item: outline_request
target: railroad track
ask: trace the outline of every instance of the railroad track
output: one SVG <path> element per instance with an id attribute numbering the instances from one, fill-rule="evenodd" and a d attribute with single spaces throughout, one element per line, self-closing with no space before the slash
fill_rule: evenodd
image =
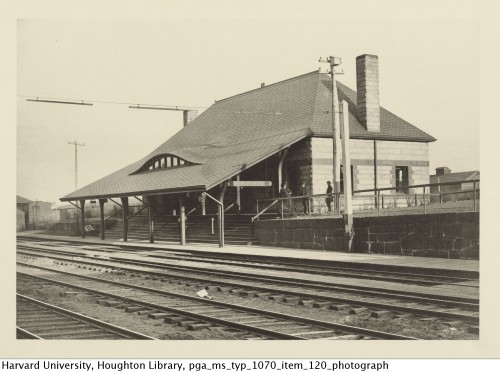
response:
<path id="1" fill-rule="evenodd" d="M 18 339 L 78 339 L 83 340 L 92 339 L 111 340 L 124 339 L 147 340 L 154 340 L 154 338 L 83 315 L 20 294 L 16 294 L 17 306 L 17 324 L 16 331 Z"/>
<path id="2" fill-rule="evenodd" d="M 239 255 L 197 251 L 195 257 L 193 253 L 188 253 L 173 249 L 161 249 L 166 254 L 148 254 L 150 258 L 173 259 L 179 261 L 198 262 L 230 265 L 234 267 L 241 267 L 265 269 L 276 271 L 282 271 L 308 273 L 319 275 L 332 276 L 410 284 L 414 284 L 422 286 L 432 286 L 444 284 L 450 284 L 467 287 L 478 287 L 478 278 L 474 278 L 472 273 L 468 278 L 464 272 L 460 275 L 452 273 L 447 275 L 436 275 L 410 272 L 411 268 L 398 269 L 394 268 L 390 269 L 380 267 L 380 265 L 372 265 L 376 269 L 370 269 L 358 264 L 354 268 L 352 263 L 340 262 L 331 262 L 322 265 L 311 263 L 289 260 L 285 263 L 275 262 L 275 258 L 253 256 L 244 258 Z M 79 246 L 85 246 L 85 249 L 100 252 L 121 252 L 125 251 L 133 252 L 139 249 L 128 246 L 104 245 L 94 245 L 90 246 L 80 242 L 75 243 L 46 241 L 42 242 L 38 241 L 36 243 L 50 247 Z"/>
<path id="3" fill-rule="evenodd" d="M 137 264 L 138 262 L 147 267 L 151 267 L 180 270 L 185 273 L 219 275 L 230 277 L 230 276 L 237 277 L 237 272 L 231 271 L 224 268 L 209 267 L 211 268 L 192 267 L 171 263 L 169 258 L 163 258 L 160 264 L 158 260 L 159 256 L 141 255 L 136 259 L 129 259 L 116 256 L 105 256 L 106 260 L 112 260 L 116 262 Z M 98 259 L 101 255 L 93 255 L 86 252 L 72 252 L 29 246 L 18 245 L 18 252 L 23 252 L 22 249 L 28 250 L 32 252 L 38 251 L 44 254 L 63 254 L 69 256 L 90 258 L 91 257 Z M 369 295 L 369 291 L 365 293 L 362 292 L 368 287 L 354 285 L 335 283 L 335 289 L 339 291 L 344 290 L 349 292 L 358 291 L 359 294 L 365 294 Z M 326 284 L 321 280 L 302 280 L 292 277 L 286 278 L 286 283 L 298 285 L 315 284 Z M 376 295 L 380 296 L 383 291 L 389 294 L 395 294 L 399 292 L 391 288 L 386 289 L 378 288 Z M 252 273 L 252 278 L 259 278 L 264 281 L 274 277 L 269 275 Z M 478 288 L 477 283 L 469 285 L 461 283 L 457 283 L 458 288 L 467 287 L 473 287 L 469 290 L 473 291 Z M 442 298 L 452 299 L 452 296 L 437 296 L 427 293 L 426 296 L 431 298 L 433 297 L 437 299 Z M 460 301 L 464 296 L 456 297 L 455 301 Z M 261 266 L 254 268 L 261 272 Z M 444 283 L 439 282 L 435 282 L 434 285 L 439 285 Z M 408 292 L 400 291 L 401 295 Z M 204 262 L 199 259 L 198 262 Z"/>
<path id="4" fill-rule="evenodd" d="M 100 296 L 98 303 L 110 306 L 121 307 L 130 312 L 139 312 L 155 319 L 163 319 L 168 323 L 175 323 L 192 330 L 215 327 L 222 327 L 242 333 L 241 338 L 246 339 L 361 339 L 365 340 L 378 339 L 392 339 L 405 340 L 414 338 L 362 328 L 327 322 L 221 302 L 166 291 L 83 275 L 44 268 L 38 266 L 18 263 L 18 272 L 21 276 L 58 285 L 71 287 Z"/>
<path id="5" fill-rule="evenodd" d="M 410 314 L 427 320 L 440 319 L 449 322 L 465 322 L 471 326 L 470 331 L 476 334 L 479 320 L 479 305 L 477 299 L 459 298 L 448 296 L 434 296 L 396 291 L 383 291 L 358 287 L 352 288 L 340 288 L 336 285 L 331 285 L 317 282 L 303 282 L 295 283 L 290 279 L 264 278 L 260 276 L 250 279 L 248 273 L 235 275 L 226 273 L 222 274 L 226 278 L 217 280 L 205 277 L 207 273 L 212 274 L 210 270 L 201 271 L 205 276 L 188 277 L 186 273 L 199 273 L 199 270 L 185 269 L 178 275 L 163 271 L 171 265 L 125 259 L 112 258 L 114 260 L 94 258 L 90 260 L 81 258 L 79 263 L 73 256 L 70 260 L 60 255 L 52 255 L 48 257 L 58 260 L 62 263 L 70 263 L 83 268 L 101 267 L 119 270 L 132 276 L 139 275 L 155 280 L 167 281 L 193 287 L 204 287 L 209 290 L 214 290 L 249 297 L 257 297 L 317 308 L 337 310 L 345 310 L 352 314 L 364 314 L 369 311 L 373 317 L 391 316 L 396 317 L 402 317 Z M 25 253 L 29 250 L 25 249 L 19 251 Z M 343 291 L 343 295 L 338 294 L 338 290 Z M 46 252 L 39 256 L 46 257 Z"/>

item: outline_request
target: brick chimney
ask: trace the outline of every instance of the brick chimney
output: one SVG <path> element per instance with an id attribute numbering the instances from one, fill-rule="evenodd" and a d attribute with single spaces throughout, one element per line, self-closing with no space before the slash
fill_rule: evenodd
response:
<path id="1" fill-rule="evenodd" d="M 198 111 L 196 110 L 184 110 L 183 113 L 183 126 L 185 127 L 193 120 L 198 116 Z"/>
<path id="2" fill-rule="evenodd" d="M 451 169 L 447 168 L 449 167 L 443 166 L 445 167 L 439 167 L 435 169 L 436 171 L 436 175 L 442 175 L 451 173 Z"/>
<path id="3" fill-rule="evenodd" d="M 360 122 L 368 131 L 375 132 L 380 132 L 380 117 L 379 94 L 379 81 L 378 60 L 378 56 L 366 54 L 356 57 L 357 91 L 357 115 Z"/>

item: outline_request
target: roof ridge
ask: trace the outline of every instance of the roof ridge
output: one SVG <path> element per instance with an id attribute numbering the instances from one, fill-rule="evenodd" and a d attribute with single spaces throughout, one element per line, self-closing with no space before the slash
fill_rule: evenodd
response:
<path id="1" fill-rule="evenodd" d="M 244 92 L 224 98 L 219 100 L 215 100 L 215 103 L 219 103 L 225 101 L 254 92 L 260 90 L 265 89 L 269 87 L 285 83 L 294 80 L 299 79 L 316 74 L 320 74 L 322 73 L 318 70 L 314 70 L 314 71 L 300 75 L 283 80 L 267 85 Z"/>

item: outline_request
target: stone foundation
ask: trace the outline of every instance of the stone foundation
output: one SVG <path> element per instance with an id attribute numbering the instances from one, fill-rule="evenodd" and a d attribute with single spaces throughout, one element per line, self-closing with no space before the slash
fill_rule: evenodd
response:
<path id="1" fill-rule="evenodd" d="M 456 213 L 423 214 L 396 216 L 372 217 L 360 217 L 354 219 L 354 230 L 353 251 L 363 253 L 370 253 L 450 258 L 479 259 L 479 213 L 471 212 Z M 256 238 L 260 244 L 272 246 L 330 251 L 345 251 L 344 228 L 342 218 L 317 219 L 269 220 L 256 221 L 254 225 Z"/>

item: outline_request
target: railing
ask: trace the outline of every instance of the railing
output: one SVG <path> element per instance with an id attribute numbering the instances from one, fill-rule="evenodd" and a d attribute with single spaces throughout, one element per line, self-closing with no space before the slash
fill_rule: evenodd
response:
<path id="1" fill-rule="evenodd" d="M 303 196 L 296 196 L 284 198 L 273 198 L 257 200 L 257 207 L 256 205 L 257 214 L 251 220 L 257 220 L 266 213 L 277 215 L 282 218 L 296 217 L 300 215 L 307 215 L 311 216 L 316 215 L 335 215 L 340 216 L 340 209 L 334 207 L 342 202 L 341 194 L 331 193 L 333 194 L 322 194 Z"/>
<path id="2" fill-rule="evenodd" d="M 382 215 L 402 213 L 434 213 L 454 211 L 479 211 L 479 191 L 480 179 L 466 181 L 434 183 L 372 189 L 354 190 L 352 199 L 354 215 Z M 297 196 L 285 198 L 273 198 L 256 200 L 256 208 L 257 214 L 253 217 L 252 221 L 265 216 L 269 217 L 286 218 L 325 216 L 340 216 L 344 209 L 344 195 L 331 193 L 303 196 Z M 453 192 L 453 187 L 461 189 Z M 465 185 L 466 189 L 462 189 Z"/>

